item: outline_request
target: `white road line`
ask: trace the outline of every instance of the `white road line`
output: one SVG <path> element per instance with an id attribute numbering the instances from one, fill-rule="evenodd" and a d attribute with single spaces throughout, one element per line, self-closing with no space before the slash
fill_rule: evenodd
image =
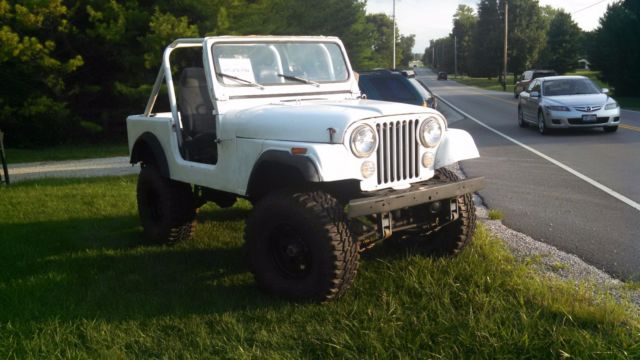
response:
<path id="1" fill-rule="evenodd" d="M 525 149 L 546 160 L 581 179 L 595 187 L 603 191 L 611 196 L 640 211 L 640 204 L 632 200 L 604 185 L 594 180 L 566 165 L 524 144 L 493 128 L 478 120 L 442 98 L 441 96 L 434 93 L 439 100 L 443 102 L 469 119 L 477 123 L 483 127 L 504 138 Z"/>

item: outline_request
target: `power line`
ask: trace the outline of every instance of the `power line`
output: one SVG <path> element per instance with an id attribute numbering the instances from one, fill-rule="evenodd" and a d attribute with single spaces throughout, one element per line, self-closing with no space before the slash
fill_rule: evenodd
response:
<path id="1" fill-rule="evenodd" d="M 608 1 L 606 0 L 602 0 L 593 4 L 578 10 L 573 12 L 572 14 L 576 14 L 577 13 L 588 9 L 602 3 Z"/>

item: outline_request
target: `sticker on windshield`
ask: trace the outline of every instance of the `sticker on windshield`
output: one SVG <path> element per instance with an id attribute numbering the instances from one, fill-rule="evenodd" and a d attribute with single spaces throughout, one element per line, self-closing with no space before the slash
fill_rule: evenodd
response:
<path id="1" fill-rule="evenodd" d="M 220 72 L 229 75 L 251 82 L 255 82 L 255 78 L 250 59 L 246 58 L 220 58 L 219 61 L 220 68 Z M 238 84 L 238 81 L 232 78 L 224 77 L 223 80 L 224 84 L 233 85 Z"/>

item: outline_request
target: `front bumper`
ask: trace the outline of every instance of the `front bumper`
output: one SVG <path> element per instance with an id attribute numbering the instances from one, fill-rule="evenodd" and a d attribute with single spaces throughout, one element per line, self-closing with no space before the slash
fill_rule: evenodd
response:
<path id="1" fill-rule="evenodd" d="M 354 199 L 349 202 L 348 207 L 347 214 L 349 218 L 381 213 L 446 199 L 453 198 L 482 189 L 485 185 L 484 177 L 476 177 L 449 183 L 438 183 L 434 184 L 422 183 L 416 185 L 406 190 L 390 190 L 381 195 Z"/>
<path id="2" fill-rule="evenodd" d="M 595 112 L 581 112 L 573 109 L 570 111 L 545 111 L 546 124 L 548 128 L 584 128 L 610 126 L 617 126 L 620 122 L 620 108 L 608 110 L 602 110 Z M 595 115 L 595 120 L 584 121 L 583 115 Z"/>

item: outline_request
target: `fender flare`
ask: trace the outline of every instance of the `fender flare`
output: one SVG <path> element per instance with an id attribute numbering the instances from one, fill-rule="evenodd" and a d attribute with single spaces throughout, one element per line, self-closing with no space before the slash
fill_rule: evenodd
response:
<path id="1" fill-rule="evenodd" d="M 254 175 L 261 164 L 267 162 L 271 162 L 289 166 L 297 169 L 306 181 L 313 182 L 321 182 L 322 178 L 314 162 L 307 156 L 294 155 L 287 151 L 279 150 L 267 150 L 261 154 L 257 161 L 255 162 L 251 172 L 250 183 L 253 179 Z"/>
<path id="2" fill-rule="evenodd" d="M 279 186 L 292 181 L 321 182 L 322 179 L 318 170 L 312 159 L 305 156 L 293 155 L 287 151 L 279 150 L 267 150 L 261 154 L 257 161 L 255 162 L 250 174 L 246 192 L 249 196 L 258 198 L 264 194 L 264 190 L 275 186 Z M 289 168 L 298 173 L 299 177 L 285 176 L 283 167 Z"/>
<path id="3" fill-rule="evenodd" d="M 448 129 L 445 137 L 438 148 L 435 161 L 434 169 L 436 169 L 450 165 L 462 160 L 465 160 L 479 157 L 479 153 L 474 141 L 470 134 L 462 129 Z"/>
<path id="4" fill-rule="evenodd" d="M 161 144 L 155 135 L 149 132 L 145 132 L 137 138 L 131 152 L 130 163 L 135 164 L 139 162 L 149 161 L 150 157 L 162 176 L 169 178 L 170 174 L 168 164 L 165 153 Z"/>

